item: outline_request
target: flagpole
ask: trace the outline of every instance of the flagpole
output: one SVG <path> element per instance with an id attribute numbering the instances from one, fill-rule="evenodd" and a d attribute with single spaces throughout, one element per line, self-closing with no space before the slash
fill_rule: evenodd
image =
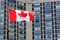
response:
<path id="1" fill-rule="evenodd" d="M 32 21 L 28 22 L 26 22 L 26 40 L 33 40 L 32 37 Z M 28 3 L 26 3 L 26 11 L 32 11 L 32 4 Z M 28 6 L 29 6 L 29 7 L 28 8 Z"/>

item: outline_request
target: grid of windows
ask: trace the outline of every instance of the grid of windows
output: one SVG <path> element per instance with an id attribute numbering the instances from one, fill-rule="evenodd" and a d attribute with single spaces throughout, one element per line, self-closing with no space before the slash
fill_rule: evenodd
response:
<path id="1" fill-rule="evenodd" d="M 26 22 L 24 21 L 20 22 L 18 22 L 18 40 L 26 40 Z M 17 10 L 26 10 L 26 4 L 23 2 L 17 1 Z"/>
<path id="2" fill-rule="evenodd" d="M 4 28 L 6 31 L 5 31 L 5 38 L 6 40 L 25 40 L 26 37 L 25 35 L 27 34 L 25 33 L 26 28 L 25 27 L 26 26 L 26 23 L 25 22 L 13 22 L 11 23 L 9 22 L 9 15 L 8 15 L 8 11 L 7 11 L 8 9 L 18 9 L 18 10 L 25 10 L 25 3 L 22 2 L 16 1 L 15 0 L 5 0 L 5 28 Z M 16 3 L 18 4 L 16 5 Z M 6 37 L 8 37 L 6 38 Z M 22 7 L 21 7 L 22 6 Z M 7 10 L 6 10 L 7 9 Z M 7 25 L 7 26 L 6 26 Z M 7 33 L 6 32 L 7 32 Z M 6 36 L 7 35 L 7 36 Z"/>
<path id="3" fill-rule="evenodd" d="M 60 1 L 56 1 L 56 2 L 44 2 L 44 3 L 36 3 L 32 5 L 32 10 L 34 10 L 35 14 L 34 22 L 33 23 L 34 24 L 34 30 L 33 31 L 34 31 L 34 40 L 39 40 L 39 38 L 42 39 L 43 36 L 44 39 L 43 40 L 60 40 Z M 37 33 L 39 36 L 35 36 Z M 38 33 L 36 32 L 35 31 L 38 31 Z M 43 21 L 41 21 L 41 18 Z M 38 31 L 39 29 L 40 31 Z M 41 23 L 42 23 L 42 26 Z M 44 26 L 44 27 L 43 27 Z M 44 30 L 44 31 L 43 31 Z M 43 32 L 43 33 L 42 32 Z M 42 34 L 41 33 L 42 33 Z M 40 34 L 41 34 L 41 35 Z M 44 35 L 43 34 L 44 34 Z M 41 38 L 40 37 L 41 37 Z"/>
<path id="4" fill-rule="evenodd" d="M 47 3 L 43 3 L 43 9 L 44 7 L 43 11 L 44 10 L 43 12 L 45 13 L 43 13 L 45 17 L 44 21 L 45 20 L 45 22 L 44 22 L 45 24 L 45 28 L 46 40 L 52 40 L 53 36 L 52 35 L 52 12 L 53 14 L 52 9 L 53 11 L 52 7 L 52 3 L 50 2 L 45 2 Z"/>
<path id="5" fill-rule="evenodd" d="M 11 40 L 17 40 L 15 39 L 17 34 L 15 33 L 16 31 L 16 23 L 10 23 L 8 20 L 8 30 L 7 28 L 8 34 L 8 38 L 6 39 Z M 15 0 L 14 1 L 10 0 L 8 0 L 6 5 L 7 9 L 6 11 L 9 9 L 16 9 L 16 4 Z M 9 21 L 9 17 L 8 12 L 6 12 L 6 15 L 8 15 L 7 17 Z"/>
<path id="6" fill-rule="evenodd" d="M 55 2 L 56 9 L 55 7 L 56 11 L 56 24 L 57 36 L 57 40 L 60 40 L 60 7 L 59 9 L 60 5 L 60 1 L 59 1 Z"/>
<path id="7" fill-rule="evenodd" d="M 1 4 L 0 8 L 1 6 L 0 13 L 0 40 L 3 40 L 4 38 L 4 0 L 2 0 L 0 3 Z"/>
<path id="8" fill-rule="evenodd" d="M 55 1 L 57 2 L 49 2 L 41 3 L 37 3 L 32 5 L 32 9 L 34 10 L 35 14 L 33 24 L 34 24 L 33 27 L 33 40 L 60 40 L 60 1 Z M 2 0 L 0 3 L 1 3 L 0 16 L 0 40 L 4 40 L 4 38 L 7 40 L 26 40 L 26 22 L 25 21 L 19 22 L 10 23 L 9 20 L 9 16 L 7 10 L 7 9 L 12 8 L 10 9 L 15 9 L 21 10 L 19 9 L 23 10 L 26 10 L 26 4 L 22 2 L 17 1 L 17 5 L 16 6 L 16 1 L 14 0 L 15 1 L 10 0 L 6 0 L 8 1 L 5 0 L 5 5 L 4 4 L 4 0 Z M 4 9 L 4 7 L 5 7 L 5 8 Z M 17 7 L 18 8 L 16 8 L 16 7 Z"/>
<path id="9" fill-rule="evenodd" d="M 22 10 L 26 10 L 26 4 L 23 2 L 17 1 L 17 9 L 20 10 L 21 9 Z"/>
<path id="10" fill-rule="evenodd" d="M 31 6 L 33 6 L 32 10 L 33 9 L 35 13 L 34 21 L 33 25 L 34 24 L 33 30 L 34 29 L 33 31 L 34 35 L 33 34 L 34 40 L 41 40 L 41 14 L 40 10 L 41 12 L 41 8 L 40 4 L 36 3 L 38 4 L 34 4 Z"/>

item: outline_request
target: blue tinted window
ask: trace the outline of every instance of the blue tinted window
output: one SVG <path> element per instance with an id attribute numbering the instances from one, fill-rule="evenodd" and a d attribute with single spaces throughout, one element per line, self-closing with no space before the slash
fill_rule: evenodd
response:
<path id="1" fill-rule="evenodd" d="M 60 24 L 60 20 L 57 20 L 56 23 L 59 24 Z"/>
<path id="2" fill-rule="evenodd" d="M 56 10 L 56 12 L 60 12 L 60 10 Z"/>
<path id="3" fill-rule="evenodd" d="M 52 35 L 52 31 L 51 30 L 47 30 L 46 32 L 46 36 L 48 34 Z"/>
<path id="4" fill-rule="evenodd" d="M 56 17 L 60 17 L 60 13 L 56 13 Z"/>
<path id="5" fill-rule="evenodd" d="M 4 37 L 2 36 L 0 36 L 0 39 Z"/>
<path id="6" fill-rule="evenodd" d="M 36 33 L 34 30 L 34 35 L 40 35 L 42 33 L 40 31 L 36 31 Z"/>
<path id="7" fill-rule="evenodd" d="M 60 33 L 57 33 L 57 40 L 60 40 Z"/>
<path id="8" fill-rule="evenodd" d="M 57 40 L 60 40 L 60 33 L 57 33 Z"/>
<path id="9" fill-rule="evenodd" d="M 40 7 L 36 7 L 35 9 L 34 7 L 34 11 L 40 11 Z"/>
<path id="10" fill-rule="evenodd" d="M 4 32 L 0 32 L 0 34 L 4 34 Z"/>
<path id="11" fill-rule="evenodd" d="M 38 27 L 42 25 L 40 24 L 34 24 L 34 27 Z"/>
<path id="12" fill-rule="evenodd" d="M 46 30 L 52 30 L 52 27 L 46 27 Z"/>
<path id="13" fill-rule="evenodd" d="M 49 22 L 45 22 L 45 27 L 52 27 L 52 21 L 47 21 Z"/>
<path id="14" fill-rule="evenodd" d="M 60 33 L 60 29 L 57 29 L 57 33 Z"/>
<path id="15" fill-rule="evenodd" d="M 51 13 L 51 11 L 45 11 L 45 13 Z"/>
<path id="16" fill-rule="evenodd" d="M 60 3 L 60 1 L 58 1 L 57 0 L 56 5 L 59 5 Z"/>
<path id="17" fill-rule="evenodd" d="M 60 20 L 60 18 L 57 17 L 56 20 Z"/>
<path id="18" fill-rule="evenodd" d="M 1 1 L 1 6 L 4 6 L 4 1 Z"/>
<path id="19" fill-rule="evenodd" d="M 34 38 L 34 40 L 40 40 L 41 38 L 41 36 L 39 35 L 35 35 Z"/>
<path id="20" fill-rule="evenodd" d="M 57 26 L 57 29 L 60 29 L 60 25 L 57 24 L 56 28 Z"/>
<path id="21" fill-rule="evenodd" d="M 33 7 L 36 7 L 37 5 L 37 7 L 41 5 L 37 3 L 33 5 L 35 6 Z"/>
<path id="22" fill-rule="evenodd" d="M 52 35 L 48 34 L 47 33 L 46 38 L 50 38 L 48 39 L 52 38 Z"/>
<path id="23" fill-rule="evenodd" d="M 34 31 L 40 31 L 42 29 L 39 27 L 34 27 Z"/>
<path id="24" fill-rule="evenodd" d="M 52 18 L 52 16 L 50 12 L 49 14 L 45 14 L 45 20 L 51 20 Z"/>
<path id="25" fill-rule="evenodd" d="M 47 2 L 43 4 L 45 5 L 43 6 L 51 6 L 51 2 Z"/>
<path id="26" fill-rule="evenodd" d="M 44 6 L 45 10 L 48 10 L 52 8 L 50 7 L 45 7 Z"/>
<path id="27" fill-rule="evenodd" d="M 9 2 L 15 2 L 15 0 L 9 0 Z"/>
<path id="28" fill-rule="evenodd" d="M 55 7 L 57 8 L 55 9 L 60 9 L 60 5 L 59 5 Z"/>

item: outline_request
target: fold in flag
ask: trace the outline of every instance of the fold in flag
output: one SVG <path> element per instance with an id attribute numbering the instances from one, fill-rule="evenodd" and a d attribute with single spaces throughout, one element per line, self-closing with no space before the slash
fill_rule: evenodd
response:
<path id="1" fill-rule="evenodd" d="M 32 11 L 28 11 L 16 10 L 9 9 L 9 21 L 11 22 L 22 21 L 29 21 L 27 22 L 32 21 L 34 20 L 34 12 Z"/>

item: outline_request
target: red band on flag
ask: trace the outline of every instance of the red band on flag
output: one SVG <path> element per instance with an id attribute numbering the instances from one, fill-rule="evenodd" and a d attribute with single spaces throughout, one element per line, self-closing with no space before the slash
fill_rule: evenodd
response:
<path id="1" fill-rule="evenodd" d="M 32 21 L 34 20 L 34 12 L 29 12 L 29 16 L 31 22 Z"/>
<path id="2" fill-rule="evenodd" d="M 10 22 L 16 22 L 16 11 L 11 9 L 9 9 L 9 10 Z"/>

